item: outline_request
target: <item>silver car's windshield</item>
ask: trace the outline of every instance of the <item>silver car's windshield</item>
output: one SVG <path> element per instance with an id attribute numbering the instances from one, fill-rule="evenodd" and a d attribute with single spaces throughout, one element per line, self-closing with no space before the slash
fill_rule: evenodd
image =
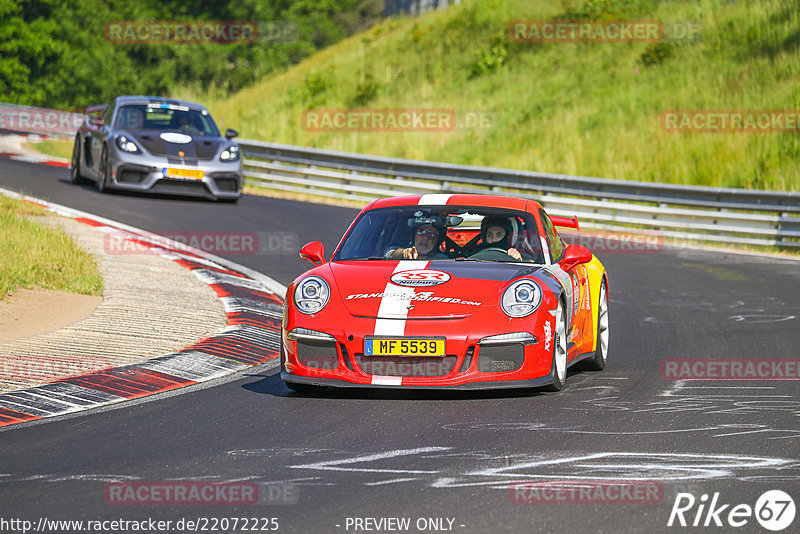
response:
<path id="1" fill-rule="evenodd" d="M 541 245 L 535 221 L 529 213 L 495 208 L 459 206 L 409 206 L 396 208 L 383 208 L 368 211 L 361 216 L 347 235 L 333 260 L 385 260 L 404 259 L 443 260 L 544 263 Z"/>
<path id="2" fill-rule="evenodd" d="M 134 104 L 122 106 L 118 111 L 114 127 L 117 129 L 138 130 L 174 131 L 204 136 L 220 137 L 220 133 L 210 115 L 207 111 L 193 109 L 183 106 L 160 104 Z"/>

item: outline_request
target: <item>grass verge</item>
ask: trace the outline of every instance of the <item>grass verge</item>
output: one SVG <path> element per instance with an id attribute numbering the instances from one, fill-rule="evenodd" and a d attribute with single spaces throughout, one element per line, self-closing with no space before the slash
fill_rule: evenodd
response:
<path id="1" fill-rule="evenodd" d="M 69 160 L 72 154 L 73 144 L 72 140 L 49 139 L 45 140 L 29 142 L 24 144 L 25 147 L 44 155 L 62 158 Z"/>
<path id="2" fill-rule="evenodd" d="M 102 295 L 103 281 L 97 266 L 91 255 L 82 249 L 60 229 L 55 229 L 30 219 L 46 213 L 40 207 L 0 195 L 0 300 L 18 288 L 38 288 L 58 290 L 90 295 Z"/>
<path id="3" fill-rule="evenodd" d="M 319 52 L 294 67 L 268 77 L 230 97 L 186 91 L 177 95 L 206 103 L 217 119 L 240 131 L 243 138 L 396 157 L 664 183 L 800 191 L 800 134 L 792 133 L 671 133 L 661 126 L 661 114 L 673 110 L 800 110 L 800 89 L 796 81 L 800 59 L 800 0 L 707 0 L 643 1 L 617 0 L 464 0 L 462 4 L 414 18 L 390 18 L 362 33 Z M 658 43 L 524 43 L 509 39 L 509 23 L 516 20 L 654 20 L 663 22 L 667 36 Z M 459 126 L 450 131 L 313 131 L 303 124 L 304 111 L 319 109 L 447 109 L 463 119 Z M 471 125 L 470 112 L 489 120 Z"/>

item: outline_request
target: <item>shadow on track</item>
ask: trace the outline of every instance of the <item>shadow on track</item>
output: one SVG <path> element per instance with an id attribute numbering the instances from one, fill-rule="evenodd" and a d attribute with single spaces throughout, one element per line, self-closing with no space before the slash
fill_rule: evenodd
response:
<path id="1" fill-rule="evenodd" d="M 289 389 L 280 378 L 279 372 L 271 375 L 259 374 L 244 375 L 255 378 L 261 376 L 261 380 L 244 384 L 242 388 L 251 392 L 285 398 L 343 399 L 404 400 L 417 400 L 421 401 L 438 400 L 475 400 L 513 398 L 527 397 L 532 398 L 549 395 L 558 395 L 558 393 L 547 392 L 540 388 L 526 388 L 483 390 L 428 390 L 404 388 L 400 389 L 358 388 L 321 388 L 312 392 L 297 393 Z M 570 371 L 568 377 L 584 373 L 581 371 Z M 569 381 L 565 389 L 569 390 Z"/>
<path id="2" fill-rule="evenodd" d="M 204 204 L 235 204 L 234 202 L 228 201 L 222 201 L 206 197 L 171 194 L 142 192 L 140 191 L 131 191 L 119 189 L 109 189 L 103 193 L 99 192 L 94 182 L 84 180 L 84 182 L 74 184 L 67 178 L 59 178 L 58 181 L 64 184 L 74 186 L 95 193 L 100 196 L 107 195 L 113 195 L 121 197 L 140 198 L 187 202 L 196 202 Z"/>

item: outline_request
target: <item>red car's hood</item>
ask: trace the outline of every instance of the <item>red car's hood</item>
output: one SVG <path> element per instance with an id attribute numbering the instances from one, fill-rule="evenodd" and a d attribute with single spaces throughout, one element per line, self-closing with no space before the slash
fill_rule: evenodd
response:
<path id="1" fill-rule="evenodd" d="M 362 261 L 338 261 L 330 264 L 336 287 L 346 307 L 353 315 L 374 318 L 425 318 L 452 318 L 469 316 L 479 307 L 491 299 L 514 278 L 537 271 L 540 266 L 528 266 L 506 263 L 441 261 Z"/>

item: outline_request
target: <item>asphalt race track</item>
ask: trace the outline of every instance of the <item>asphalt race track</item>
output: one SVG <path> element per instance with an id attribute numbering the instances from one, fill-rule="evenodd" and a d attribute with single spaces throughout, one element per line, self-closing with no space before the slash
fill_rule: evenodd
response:
<path id="1" fill-rule="evenodd" d="M 345 391 L 308 398 L 289 392 L 274 369 L 254 368 L 229 381 L 102 410 L 0 431 L 0 518 L 31 520 L 172 520 L 170 533 L 195 530 L 176 526 L 177 520 L 193 520 L 216 532 L 274 531 L 294 533 L 335 532 L 609 532 L 730 531 L 729 512 L 740 503 L 753 508 L 767 490 L 782 490 L 800 503 L 800 405 L 796 380 L 676 381 L 662 375 L 662 360 L 673 358 L 722 358 L 797 359 L 800 336 L 800 262 L 692 249 L 666 249 L 655 252 L 598 254 L 610 273 L 611 338 L 609 364 L 603 373 L 571 372 L 563 392 L 424 393 L 404 391 Z M 158 233 L 191 232 L 283 232 L 300 243 L 320 239 L 329 254 L 357 211 L 246 195 L 236 206 L 202 201 L 99 193 L 90 186 L 70 185 L 68 170 L 0 159 L 0 187 L 23 192 Z M 110 493 L 111 482 L 175 482 L 244 481 L 258 488 L 259 503 L 233 505 L 117 504 Z M 585 482 L 610 479 L 659 488 L 658 499 L 613 499 L 608 492 L 581 500 L 519 484 L 544 480 Z M 310 265 L 297 258 L 296 249 L 226 257 L 287 283 Z M 683 514 L 690 526 L 697 516 L 699 528 L 667 527 L 678 493 L 691 494 L 697 502 Z M 766 532 L 754 515 L 744 516 L 738 532 Z M 721 513 L 708 517 L 713 499 Z M 797 532 L 798 518 L 785 532 Z"/>

